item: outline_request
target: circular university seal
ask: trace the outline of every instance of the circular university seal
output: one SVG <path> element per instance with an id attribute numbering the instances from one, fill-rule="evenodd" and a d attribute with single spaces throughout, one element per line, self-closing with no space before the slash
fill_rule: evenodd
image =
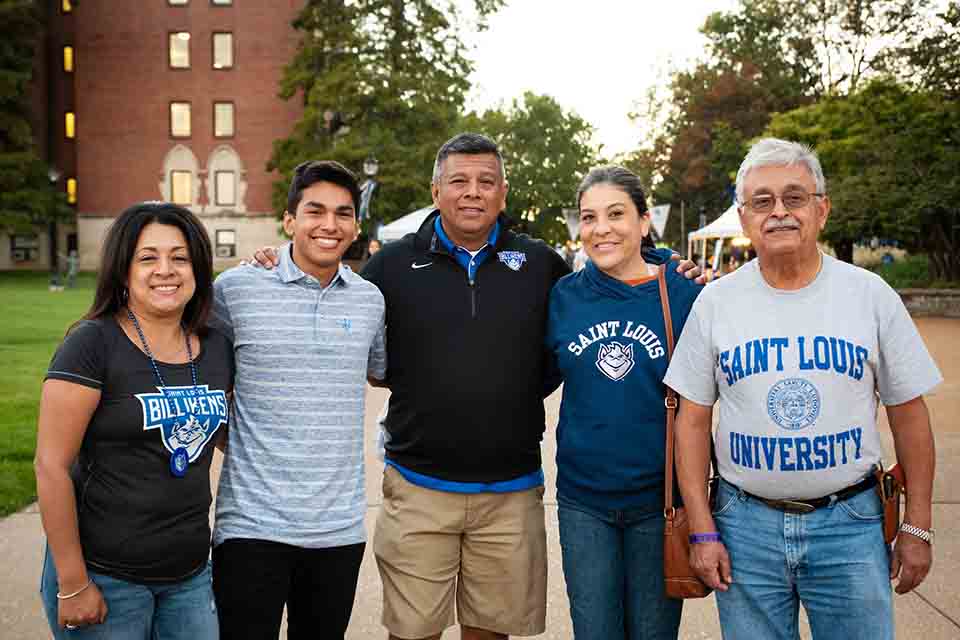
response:
<path id="1" fill-rule="evenodd" d="M 767 408 L 770 418 L 781 427 L 788 430 L 800 430 L 814 423 L 819 415 L 820 407 L 820 395 L 816 388 L 806 380 L 798 378 L 790 378 L 778 382 L 770 389 L 767 399 Z"/>

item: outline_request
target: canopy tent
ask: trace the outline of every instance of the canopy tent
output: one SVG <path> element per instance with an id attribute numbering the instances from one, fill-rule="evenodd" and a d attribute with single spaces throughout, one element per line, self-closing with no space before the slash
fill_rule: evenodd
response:
<path id="1" fill-rule="evenodd" d="M 708 241 L 715 240 L 714 255 L 712 265 L 714 271 L 718 272 L 720 268 L 720 257 L 722 249 L 723 240 L 729 238 L 734 239 L 734 244 L 740 246 L 749 245 L 749 241 L 744 236 L 736 204 L 732 204 L 721 216 L 711 223 L 700 229 L 688 233 L 688 258 L 692 257 L 695 243 L 702 244 L 699 254 L 702 260 L 706 258 L 708 247 Z"/>
<path id="2" fill-rule="evenodd" d="M 386 225 L 380 227 L 378 234 L 378 239 L 382 242 L 387 242 L 398 240 L 407 234 L 416 232 L 435 207 L 431 205 L 410 213 Z"/>

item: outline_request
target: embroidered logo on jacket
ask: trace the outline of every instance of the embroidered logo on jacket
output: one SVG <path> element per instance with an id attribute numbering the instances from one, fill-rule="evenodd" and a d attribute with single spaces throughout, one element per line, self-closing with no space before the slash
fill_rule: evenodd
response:
<path id="1" fill-rule="evenodd" d="M 526 261 L 526 256 L 524 252 L 514 251 L 502 251 L 498 253 L 498 257 L 501 262 L 514 271 L 518 271 Z"/>
<path id="2" fill-rule="evenodd" d="M 162 442 L 167 450 L 172 453 L 181 447 L 186 449 L 190 462 L 195 461 L 221 425 L 227 423 L 228 413 L 226 394 L 221 390 L 209 390 L 209 385 L 200 385 L 196 387 L 191 385 L 179 387 L 165 387 L 166 397 L 163 392 L 138 394 L 134 395 L 141 404 L 143 416 L 143 430 L 160 429 Z M 171 414 L 167 396 L 173 401 L 176 413 Z"/>
<path id="3" fill-rule="evenodd" d="M 624 378 L 632 369 L 635 363 L 634 356 L 633 343 L 625 346 L 618 342 L 614 341 L 606 345 L 601 345 L 599 350 L 596 365 L 601 372 L 612 380 L 618 381 Z"/>

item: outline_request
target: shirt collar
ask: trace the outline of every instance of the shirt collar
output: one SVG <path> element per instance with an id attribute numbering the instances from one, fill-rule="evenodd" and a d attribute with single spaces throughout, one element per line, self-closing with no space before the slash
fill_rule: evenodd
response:
<path id="1" fill-rule="evenodd" d="M 283 283 L 288 283 L 293 282 L 310 276 L 301 270 L 292 258 L 293 242 L 289 243 L 279 251 L 279 263 L 277 271 Z M 338 266 L 338 270 L 331 281 L 329 286 L 339 283 L 345 286 L 349 285 L 353 277 L 357 277 L 348 266 L 341 261 Z"/>
<path id="2" fill-rule="evenodd" d="M 442 226 L 441 216 L 438 215 L 435 219 L 434 224 L 434 229 L 437 236 L 442 244 L 448 252 L 455 253 L 457 249 L 467 250 L 454 244 L 447 235 Z M 501 224 L 498 218 L 488 237 L 487 242 L 487 247 L 491 248 L 495 246 L 499 236 Z"/>

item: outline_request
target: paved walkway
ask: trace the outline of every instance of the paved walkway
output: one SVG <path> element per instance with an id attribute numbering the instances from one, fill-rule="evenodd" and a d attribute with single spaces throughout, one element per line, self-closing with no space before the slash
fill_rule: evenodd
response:
<path id="1" fill-rule="evenodd" d="M 960 537 L 955 534 L 960 525 L 960 410 L 960 320 L 922 319 L 916 320 L 947 381 L 928 398 L 937 438 L 937 472 L 934 495 L 934 524 L 938 532 L 933 573 L 914 593 L 895 597 L 898 639 L 955 640 L 960 637 Z M 50 638 L 37 593 L 41 568 L 42 534 L 39 515 L 33 506 L 0 522 L 0 557 L 4 569 L 0 577 L 0 640 L 26 640 Z M 547 400 L 549 430 L 542 445 L 547 483 L 547 525 L 549 557 L 548 608 L 547 632 L 536 638 L 556 640 L 573 638 L 561 566 L 555 497 L 555 442 L 552 426 L 556 424 L 559 401 L 559 393 Z M 386 638 L 380 623 L 380 585 L 369 545 L 361 570 L 359 588 L 347 639 Z M 371 454 L 376 433 L 373 421 L 388 393 L 370 388 L 367 399 L 367 481 L 369 504 L 366 523 L 371 533 L 380 503 L 379 478 L 383 465 Z M 686 603 L 681 631 L 684 640 L 721 638 L 713 597 Z M 882 412 L 881 430 L 887 451 L 892 451 L 892 440 Z M 448 630 L 443 640 L 458 638 L 458 634 Z M 804 623 L 802 638 L 811 638 Z"/>

